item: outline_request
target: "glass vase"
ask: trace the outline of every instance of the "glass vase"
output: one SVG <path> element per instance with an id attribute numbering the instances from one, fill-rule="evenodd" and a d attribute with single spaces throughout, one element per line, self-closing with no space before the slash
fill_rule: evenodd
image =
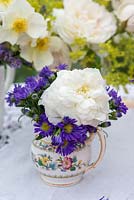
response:
<path id="1" fill-rule="evenodd" d="M 4 119 L 5 109 L 4 111 L 5 106 L 4 105 L 5 95 L 9 88 L 13 82 L 15 74 L 15 69 L 11 68 L 8 66 L 4 67 L 6 66 L 0 65 L 0 149 L 5 144 L 7 137 L 2 134 L 3 130 Z"/>

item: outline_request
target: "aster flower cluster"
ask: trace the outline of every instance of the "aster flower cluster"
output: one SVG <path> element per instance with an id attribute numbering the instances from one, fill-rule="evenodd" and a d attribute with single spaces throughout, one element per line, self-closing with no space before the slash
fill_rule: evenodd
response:
<path id="1" fill-rule="evenodd" d="M 110 97 L 109 103 L 111 111 L 109 115 L 109 119 L 113 120 L 117 120 L 118 118 L 122 117 L 122 115 L 127 113 L 128 108 L 127 107 L 122 101 L 122 100 L 121 96 L 118 96 L 118 94 L 115 90 L 110 88 L 109 86 L 107 89 L 109 97 Z"/>
<path id="2" fill-rule="evenodd" d="M 22 67 L 23 66 L 30 67 L 30 68 L 32 67 L 32 63 L 29 62 L 20 57 L 20 53 L 17 45 L 12 46 L 8 43 L 7 42 L 0 44 L 0 65 L 4 65 L 4 66 L 8 65 L 12 68 L 18 69 Z"/>
<path id="3" fill-rule="evenodd" d="M 46 137 L 50 137 L 52 145 L 56 146 L 56 152 L 64 156 L 69 155 L 78 148 L 78 146 L 84 145 L 86 140 L 87 140 L 91 133 L 96 133 L 99 126 L 104 128 L 110 126 L 111 124 L 110 120 L 114 120 L 120 117 L 127 112 L 127 108 L 123 102 L 120 96 L 118 96 L 117 92 L 109 87 L 106 90 L 109 96 L 109 106 L 110 110 L 109 117 L 109 121 L 101 121 L 96 127 L 90 124 L 79 124 L 75 118 L 68 116 L 63 117 L 54 124 L 48 117 L 46 113 L 46 106 L 43 106 L 40 102 L 45 91 L 48 90 L 51 85 L 57 78 L 57 72 L 61 70 L 65 70 L 67 66 L 64 63 L 54 68 L 58 71 L 51 71 L 47 66 L 43 68 L 40 72 L 38 76 L 28 77 L 26 80 L 24 85 L 15 84 L 13 91 L 9 92 L 6 98 L 7 103 L 11 106 L 21 107 L 22 114 L 27 116 L 31 118 L 34 122 L 34 131 L 37 135 L 36 139 L 39 140 Z"/>
<path id="4" fill-rule="evenodd" d="M 97 131 L 97 129 L 91 126 L 86 126 L 82 125 L 78 126 L 77 123 L 77 121 L 68 117 L 64 117 L 63 120 L 55 125 L 54 125 L 51 123 L 49 121 L 45 113 L 43 115 L 42 113 L 37 123 L 34 124 L 35 129 L 33 130 L 40 136 L 37 138 L 41 139 L 40 138 L 51 136 L 52 142 L 53 145 L 57 147 L 56 150 L 56 152 L 61 154 L 61 155 L 65 156 L 72 153 L 78 146 L 79 145 L 84 145 L 85 142 L 87 138 L 87 132 L 92 133 Z"/>
<path id="5" fill-rule="evenodd" d="M 9 92 L 6 98 L 6 100 L 9 106 L 13 106 L 13 105 L 17 107 L 22 107 L 22 111 L 23 115 L 29 116 L 29 117 L 38 119 L 41 113 L 45 111 L 44 110 L 43 107 L 38 105 L 38 102 L 42 94 L 51 84 L 55 79 L 56 77 L 56 73 L 52 71 L 46 66 L 40 71 L 39 75 L 35 76 L 29 77 L 25 80 L 25 85 L 15 84 L 14 87 L 13 91 Z M 57 70 L 61 70 L 65 69 L 66 65 L 64 64 L 60 64 L 62 65 L 56 66 Z"/>
<path id="6" fill-rule="evenodd" d="M 13 91 L 8 93 L 8 95 L 6 99 L 9 106 L 15 105 L 16 106 L 21 106 L 30 100 L 28 99 L 31 98 L 33 99 L 31 100 L 39 100 L 39 98 L 44 90 L 45 89 L 49 86 L 50 86 L 52 80 L 53 81 L 55 79 L 55 75 L 54 72 L 50 71 L 48 67 L 47 66 L 42 69 L 42 71 L 38 74 L 40 75 L 36 76 L 28 77 L 25 82 L 24 86 L 23 86 L 19 84 L 15 84 L 14 90 Z"/>
<path id="7" fill-rule="evenodd" d="M 8 64 L 10 67 L 15 68 L 20 68 L 22 65 L 23 64 L 22 61 L 18 56 L 14 55 L 13 51 L 4 44 L 0 44 L 0 64 Z"/>

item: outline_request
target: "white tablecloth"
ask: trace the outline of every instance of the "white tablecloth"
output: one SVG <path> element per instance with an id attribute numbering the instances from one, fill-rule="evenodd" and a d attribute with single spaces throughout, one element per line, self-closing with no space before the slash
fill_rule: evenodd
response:
<path id="1" fill-rule="evenodd" d="M 65 188 L 56 188 L 45 185 L 34 168 L 30 156 L 30 147 L 33 136 L 33 129 L 30 120 L 26 119 L 18 126 L 16 121 L 18 116 L 18 110 L 13 108 L 13 109 L 8 110 L 8 114 L 5 119 L 6 119 L 5 128 L 4 134 L 8 134 L 10 136 L 9 143 L 5 145 L 3 149 L 0 150 L 0 200 L 99 200 L 103 196 L 107 197 L 111 200 L 134 200 L 134 110 L 129 110 L 128 115 L 117 121 L 113 122 L 113 126 L 108 129 L 107 130 L 109 136 L 107 139 L 107 149 L 106 154 L 103 161 L 98 168 L 85 175 L 84 179 L 77 185 L 71 187 Z"/>

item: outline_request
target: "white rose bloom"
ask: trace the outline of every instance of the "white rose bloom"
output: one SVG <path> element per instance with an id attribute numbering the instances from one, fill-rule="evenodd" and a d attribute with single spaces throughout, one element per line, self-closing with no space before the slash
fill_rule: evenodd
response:
<path id="1" fill-rule="evenodd" d="M 134 32 L 134 0 L 122 0 L 116 12 L 117 16 L 120 20 L 122 22 L 127 22 L 127 25 L 126 30 L 129 32 Z"/>
<path id="2" fill-rule="evenodd" d="M 59 34 L 64 41 L 69 44 L 73 42 L 75 38 L 86 38 L 88 43 L 100 43 L 104 42 L 110 38 L 116 31 L 116 21 L 112 13 L 108 12 L 104 7 L 96 3 L 91 0 L 84 0 L 80 1 L 76 0 L 64 0 L 64 9 L 54 9 L 54 15 L 56 19 L 54 23 L 54 27 L 55 31 Z"/>
<path id="3" fill-rule="evenodd" d="M 3 13 L 2 18 L 2 25 L 0 29 L 0 43 L 7 41 L 14 45 L 22 34 L 27 33 L 30 37 L 37 38 L 41 36 L 44 32 L 46 32 L 47 23 L 44 19 L 43 16 L 38 13 L 34 12 L 34 9 L 27 1 L 23 0 L 17 0 L 11 5 L 7 11 L 8 12 Z"/>
<path id="4" fill-rule="evenodd" d="M 0 0 L 0 12 L 5 12 L 9 7 L 15 0 Z"/>
<path id="5" fill-rule="evenodd" d="M 64 116 L 68 116 L 76 119 L 79 125 L 82 124 L 86 125 L 89 124 L 95 126 L 97 126 L 99 122 L 107 120 L 109 111 L 108 95 L 105 87 L 105 83 L 98 69 L 87 68 L 83 70 L 76 70 L 71 71 L 63 70 L 58 73 L 56 79 L 47 90 L 45 90 L 38 104 L 44 105 L 46 113 L 50 122 L 55 124 L 60 121 Z"/>
<path id="6" fill-rule="evenodd" d="M 53 53 L 60 52 L 60 51 L 63 47 L 63 41 L 59 38 L 54 36 L 52 37 L 48 36 L 48 34 L 46 34 L 46 35 L 37 39 L 33 39 L 27 36 L 28 35 L 23 35 L 18 42 L 19 45 L 21 50 L 20 52 L 21 57 L 30 62 L 33 62 L 33 64 L 36 70 L 39 71 L 46 65 L 52 65 L 54 62 L 54 57 Z"/>

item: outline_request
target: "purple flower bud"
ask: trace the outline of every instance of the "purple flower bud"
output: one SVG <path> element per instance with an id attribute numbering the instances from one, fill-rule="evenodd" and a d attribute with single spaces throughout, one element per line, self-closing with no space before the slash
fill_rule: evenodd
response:
<path id="1" fill-rule="evenodd" d="M 122 118 L 122 113 L 121 112 L 117 112 L 116 115 L 116 117 L 120 118 L 121 116 Z"/>
<path id="2" fill-rule="evenodd" d="M 109 127 L 110 125 L 111 127 L 111 122 L 107 121 L 107 122 L 102 123 L 98 126 L 105 128 Z"/>

